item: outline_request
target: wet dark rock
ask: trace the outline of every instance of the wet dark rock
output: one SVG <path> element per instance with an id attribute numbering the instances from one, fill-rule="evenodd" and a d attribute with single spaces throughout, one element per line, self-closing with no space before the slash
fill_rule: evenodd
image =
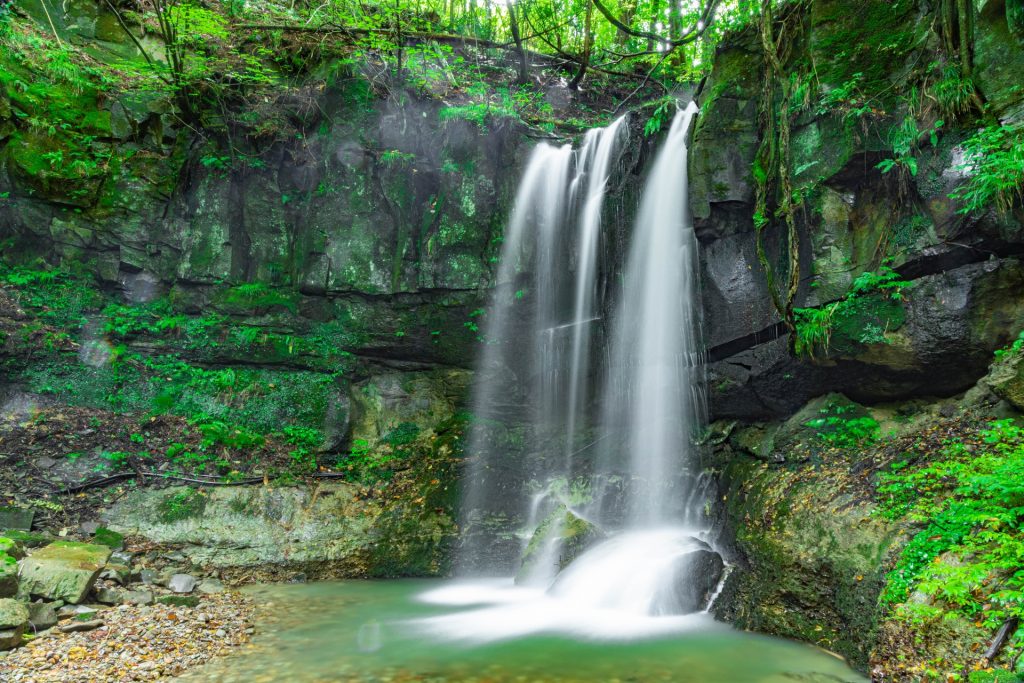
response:
<path id="1" fill-rule="evenodd" d="M 653 603 L 659 606 L 659 614 L 686 614 L 700 611 L 707 608 L 710 600 L 721 580 L 725 565 L 721 555 L 713 550 L 705 543 L 699 541 L 694 544 L 698 547 L 682 556 L 675 562 L 672 571 L 677 578 Z"/>

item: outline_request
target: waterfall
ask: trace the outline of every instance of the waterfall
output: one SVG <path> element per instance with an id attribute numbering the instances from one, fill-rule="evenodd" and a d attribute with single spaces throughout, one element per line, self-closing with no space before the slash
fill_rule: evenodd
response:
<path id="1" fill-rule="evenodd" d="M 463 545 L 459 567 L 461 574 L 516 574 L 516 582 L 538 588 L 562 603 L 643 616 L 695 612 L 705 607 L 722 571 L 722 560 L 709 544 L 698 446 L 699 431 L 705 421 L 699 305 L 697 243 L 689 213 L 687 183 L 687 135 L 697 108 L 693 103 L 677 114 L 648 172 L 613 312 L 598 295 L 601 273 L 602 216 L 625 130 L 624 119 L 588 133 L 577 153 L 569 146 L 538 145 L 527 164 L 505 236 L 493 297 L 484 321 L 484 347 L 477 375 L 462 519 Z"/>
<path id="2" fill-rule="evenodd" d="M 459 565 L 467 572 L 499 573 L 525 550 L 531 533 L 565 496 L 572 463 L 568 456 L 584 401 L 591 325 L 597 321 L 595 295 L 600 220 L 607 181 L 625 130 L 623 116 L 607 127 L 590 131 L 578 153 L 569 146 L 538 145 L 531 155 L 519 187 L 502 246 L 494 292 L 482 326 L 485 344 L 478 366 L 473 402 L 476 424 L 470 431 L 469 452 L 479 455 L 471 460 L 464 493 L 462 527 L 469 530 Z M 534 433 L 527 446 L 538 451 L 530 458 L 510 463 L 496 450 L 492 427 L 512 414 L 527 419 Z M 488 524 L 487 514 L 496 519 L 521 518 L 523 528 L 516 548 L 495 549 L 492 540 L 474 537 L 471 530 Z M 559 458 L 549 444 L 552 438 L 563 438 L 565 445 Z M 574 244 L 577 252 L 574 278 L 568 267 Z M 532 487 L 532 494 L 518 495 L 516 487 Z"/>
<path id="3" fill-rule="evenodd" d="M 596 501 L 599 509 L 608 509 L 608 475 L 617 474 L 627 479 L 622 512 L 629 528 L 690 521 L 696 516 L 689 496 L 700 464 L 691 442 L 705 420 L 701 373 L 702 362 L 697 291 L 697 244 L 689 214 L 687 176 L 687 133 L 697 106 L 692 104 L 676 116 L 661 149 L 650 170 L 638 213 L 610 350 L 611 366 L 604 394 L 603 427 L 622 437 L 606 441 L 601 455 L 602 485 Z"/>

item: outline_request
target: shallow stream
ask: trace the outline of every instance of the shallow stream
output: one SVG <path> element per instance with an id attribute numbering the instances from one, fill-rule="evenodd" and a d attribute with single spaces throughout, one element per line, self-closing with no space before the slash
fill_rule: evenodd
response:
<path id="1" fill-rule="evenodd" d="M 542 592 L 513 587 L 510 581 L 459 583 L 422 580 L 362 581 L 258 586 L 246 590 L 257 601 L 259 627 L 254 642 L 237 654 L 215 661 L 184 677 L 183 681 L 266 683 L 387 682 L 464 683 L 690 682 L 767 683 L 863 683 L 867 680 L 824 651 L 794 642 L 736 631 L 703 615 L 649 617 L 597 609 L 581 612 L 574 603 L 547 597 Z"/>

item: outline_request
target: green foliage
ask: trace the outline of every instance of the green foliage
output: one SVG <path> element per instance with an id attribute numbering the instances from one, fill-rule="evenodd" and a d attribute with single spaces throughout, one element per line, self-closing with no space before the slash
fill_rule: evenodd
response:
<path id="1" fill-rule="evenodd" d="M 248 449 L 262 446 L 265 442 L 264 436 L 240 426 L 228 424 L 222 421 L 213 420 L 195 425 L 203 435 L 202 446 L 206 448 L 217 446 L 222 446 L 233 449 Z"/>
<path id="2" fill-rule="evenodd" d="M 644 129 L 644 135 L 649 137 L 658 133 L 662 128 L 665 122 L 669 120 L 676 107 L 676 103 L 674 98 L 667 96 L 657 103 L 651 115 L 645 124 Z"/>
<path id="3" fill-rule="evenodd" d="M 898 326 L 903 320 L 902 300 L 904 291 L 911 283 L 902 279 L 890 266 L 882 265 L 878 270 L 865 272 L 855 279 L 843 299 L 817 308 L 795 309 L 796 329 L 796 353 L 813 357 L 816 350 L 828 351 L 832 342 L 833 334 L 838 330 L 851 340 L 860 344 L 886 343 L 885 333 L 891 325 Z"/>
<path id="4" fill-rule="evenodd" d="M 1005 348 L 996 350 L 993 354 L 998 358 L 1019 355 L 1024 347 L 1024 330 L 1022 330 L 1014 341 Z"/>
<path id="5" fill-rule="evenodd" d="M 226 303 L 242 308 L 256 311 L 267 310 L 277 306 L 282 307 L 294 314 L 297 309 L 295 294 L 277 289 L 263 283 L 247 283 L 232 287 L 226 292 L 225 299 Z"/>
<path id="6" fill-rule="evenodd" d="M 843 83 L 825 90 L 819 100 L 816 110 L 819 115 L 830 113 L 838 113 L 842 115 L 844 121 L 850 121 L 858 119 L 872 112 L 872 106 L 869 99 L 864 94 L 862 90 L 865 74 L 858 72 L 853 74 Z"/>
<path id="7" fill-rule="evenodd" d="M 865 415 L 853 416 L 846 414 L 859 407 L 851 405 L 843 405 L 835 402 L 831 402 L 820 410 L 821 416 L 808 421 L 804 425 L 815 430 L 820 440 L 825 444 L 831 447 L 847 449 L 861 448 L 875 442 L 879 438 L 880 427 L 879 423 L 871 417 Z"/>
<path id="8" fill-rule="evenodd" d="M 920 529 L 904 549 L 881 598 L 886 605 L 905 603 L 913 590 L 933 598 L 938 610 L 960 615 L 995 630 L 1011 617 L 1024 618 L 1024 536 L 1021 529 L 1024 518 L 1024 431 L 1008 419 L 991 423 L 981 434 L 980 444 L 966 444 L 960 440 L 949 440 L 934 460 L 921 462 L 915 453 L 894 464 L 890 472 L 880 475 L 878 489 L 883 499 L 880 514 L 890 519 L 908 519 Z M 898 609 L 906 618 L 913 615 L 913 606 L 903 605 Z M 1015 637 L 1017 647 L 1024 645 L 1020 632 Z"/>
<path id="9" fill-rule="evenodd" d="M 482 99 L 467 104 L 443 107 L 439 112 L 439 119 L 443 122 L 455 120 L 466 120 L 475 123 L 482 129 L 486 129 L 488 123 L 495 119 L 504 119 L 521 120 L 514 99 L 508 88 L 499 88 L 493 95 L 488 93 L 485 86 L 481 83 L 477 88 L 471 89 L 470 94 Z"/>
<path id="10" fill-rule="evenodd" d="M 7 286 L 17 302 L 30 314 L 36 317 L 40 322 L 74 331 L 80 329 L 86 322 L 85 313 L 98 307 L 102 301 L 102 296 L 92 287 L 83 287 L 80 279 L 65 271 L 29 266 L 18 266 L 8 267 L 0 262 L 0 285 Z"/>
<path id="11" fill-rule="evenodd" d="M 404 153 L 398 150 L 387 150 L 380 155 L 380 162 L 388 166 L 407 166 L 411 164 L 415 161 L 415 155 L 410 153 Z"/>
<path id="12" fill-rule="evenodd" d="M 181 491 L 171 494 L 164 498 L 158 506 L 158 511 L 161 521 L 165 523 L 172 523 L 200 516 L 205 509 L 207 502 L 207 496 L 204 492 L 190 487 L 187 487 Z"/>
<path id="13" fill-rule="evenodd" d="M 975 86 L 972 79 L 964 76 L 963 71 L 959 64 L 950 62 L 942 67 L 940 77 L 932 84 L 930 91 L 943 115 L 953 117 L 965 114 L 971 109 L 972 100 L 975 90 Z"/>
<path id="14" fill-rule="evenodd" d="M 916 177 L 918 170 L 918 164 L 914 153 L 918 146 L 918 141 L 923 135 L 927 136 L 934 147 L 938 142 L 938 132 L 945 123 L 939 119 L 932 127 L 923 131 L 919 129 L 916 120 L 911 116 L 907 116 L 901 124 L 891 129 L 889 136 L 889 143 L 895 156 L 880 162 L 877 166 L 883 173 L 887 173 L 895 169 L 906 170 L 911 176 Z"/>
<path id="15" fill-rule="evenodd" d="M 1024 196 L 1024 124 L 1010 125 L 991 125 L 980 129 L 964 142 L 964 162 L 958 169 L 969 176 L 967 181 L 949 196 L 964 203 L 960 212 L 965 214 L 983 212 L 993 208 L 1009 214 L 1015 202 L 1019 202 Z"/>

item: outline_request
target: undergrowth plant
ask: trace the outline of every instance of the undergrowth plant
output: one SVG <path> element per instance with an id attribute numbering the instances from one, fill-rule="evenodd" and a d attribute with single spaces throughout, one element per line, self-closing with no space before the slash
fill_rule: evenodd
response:
<path id="1" fill-rule="evenodd" d="M 969 177 L 966 181 L 949 196 L 963 203 L 960 213 L 968 214 L 986 211 L 993 206 L 1002 213 L 1009 213 L 1015 203 L 1024 198 L 1024 124 L 1010 125 L 991 125 L 980 129 L 963 143 L 964 151 L 964 162 L 958 169 Z"/>
<path id="2" fill-rule="evenodd" d="M 865 272 L 855 279 L 843 299 L 815 308 L 795 308 L 796 330 L 795 350 L 798 354 L 813 357 L 816 351 L 828 352 L 835 329 L 842 327 L 846 331 L 855 333 L 854 341 L 863 344 L 888 343 L 885 336 L 886 328 L 890 323 L 902 323 L 897 311 L 902 312 L 903 292 L 911 283 L 902 279 L 899 274 L 887 265 L 882 265 L 878 270 Z"/>
<path id="3" fill-rule="evenodd" d="M 961 440 L 949 440 L 935 460 L 920 462 L 920 454 L 911 453 L 880 476 L 878 489 L 882 502 L 879 515 L 892 520 L 907 519 L 920 529 L 904 549 L 890 576 L 881 602 L 895 609 L 896 616 L 910 620 L 957 615 L 994 630 L 1009 621 L 1024 617 L 1024 431 L 1010 420 L 995 421 L 980 433 L 980 444 L 966 444 Z M 1013 647 L 1024 648 L 1024 633 L 1018 630 L 1013 637 Z M 909 600 L 914 591 L 930 600 Z"/>

